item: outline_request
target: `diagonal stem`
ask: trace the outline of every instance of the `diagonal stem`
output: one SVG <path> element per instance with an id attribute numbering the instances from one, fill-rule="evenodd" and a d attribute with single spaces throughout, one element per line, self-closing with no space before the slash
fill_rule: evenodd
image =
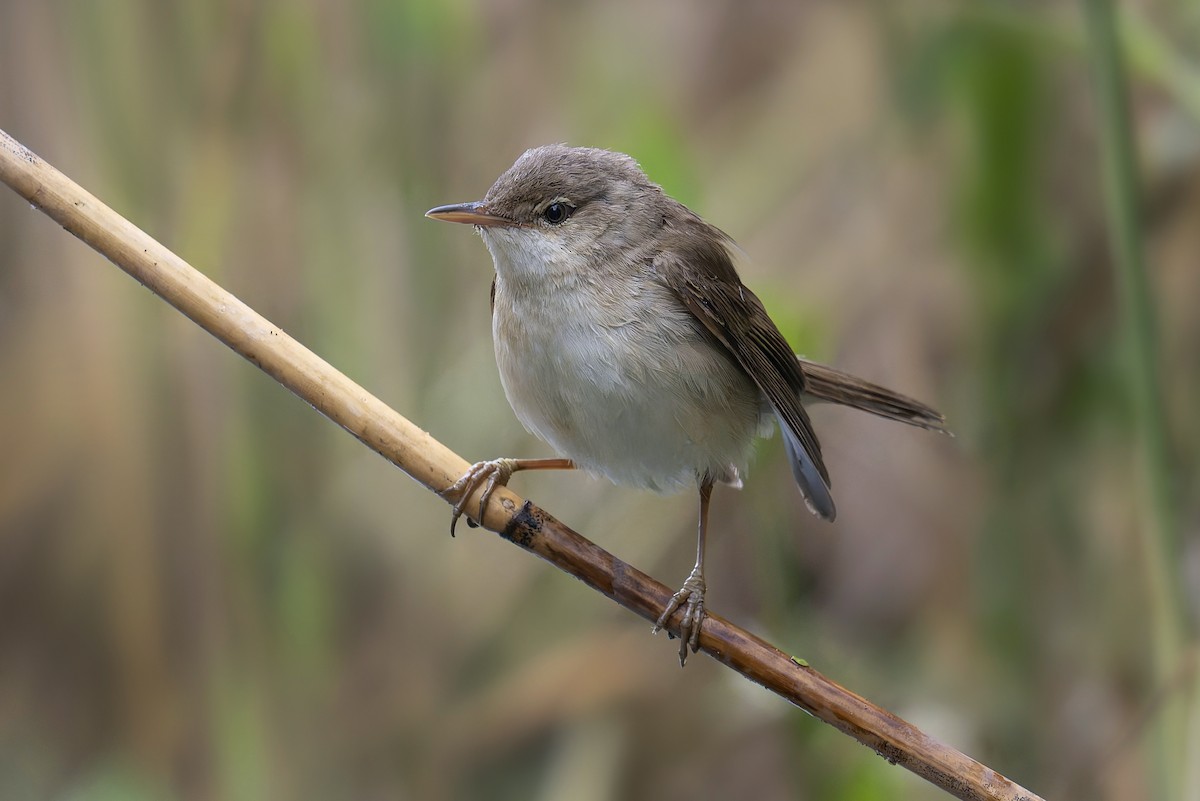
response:
<path id="1" fill-rule="evenodd" d="M 349 379 L 0 130 L 0 180 L 243 357 L 435 493 L 450 485 L 470 467 L 467 462 Z M 1039 797 L 964 754 L 927 736 L 916 727 L 846 689 L 755 636 L 714 615 L 707 616 L 699 644 L 710 656 L 913 772 L 962 799 L 1006 801 L 1040 801 Z M 672 595 L 668 588 L 594 544 L 504 488 L 498 488 L 486 508 L 483 524 L 651 622 Z"/>

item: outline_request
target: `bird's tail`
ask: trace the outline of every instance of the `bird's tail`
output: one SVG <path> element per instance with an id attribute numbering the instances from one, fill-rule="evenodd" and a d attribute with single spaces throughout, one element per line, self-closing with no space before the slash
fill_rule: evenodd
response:
<path id="1" fill-rule="evenodd" d="M 798 357 L 806 380 L 804 393 L 810 400 L 831 402 L 868 412 L 882 417 L 953 436 L 946 427 L 944 416 L 932 408 L 918 401 L 836 369 Z"/>

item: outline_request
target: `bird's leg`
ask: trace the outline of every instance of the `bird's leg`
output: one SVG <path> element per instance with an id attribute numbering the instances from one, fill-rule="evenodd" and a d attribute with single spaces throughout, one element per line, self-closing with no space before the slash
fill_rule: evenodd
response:
<path id="1" fill-rule="evenodd" d="M 664 627 L 671 616 L 680 606 L 686 604 L 680 626 L 680 648 L 679 655 L 681 667 L 685 664 L 689 647 L 694 654 L 698 650 L 701 625 L 705 616 L 704 606 L 705 582 L 703 572 L 708 511 L 713 482 L 710 477 L 704 476 L 699 488 L 700 498 L 696 565 L 681 589 L 673 595 L 653 629 L 655 634 Z"/>
<path id="2" fill-rule="evenodd" d="M 451 536 L 454 536 L 456 523 L 463 514 L 469 498 L 482 485 L 483 490 L 480 496 L 478 516 L 474 520 L 482 521 L 484 510 L 489 499 L 497 486 L 506 486 L 513 473 L 524 470 L 575 469 L 574 463 L 570 459 L 556 458 L 522 459 L 501 458 L 476 463 L 452 485 L 439 493 L 445 499 L 454 501 L 450 530 Z M 478 525 L 468 515 L 468 526 Z"/>

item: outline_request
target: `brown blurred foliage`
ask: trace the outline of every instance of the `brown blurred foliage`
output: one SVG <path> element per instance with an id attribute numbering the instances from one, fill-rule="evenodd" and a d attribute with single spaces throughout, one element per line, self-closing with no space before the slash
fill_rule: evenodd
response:
<path id="1" fill-rule="evenodd" d="M 259 1 L 9 0 L 0 5 L 0 126 L 467 458 L 550 455 L 518 425 L 503 399 L 490 351 L 488 254 L 469 233 L 423 220 L 429 206 L 477 198 L 525 147 L 556 140 L 628 151 L 669 191 L 736 238 L 751 258 L 745 274 L 798 350 L 934 403 L 959 433 L 954 441 L 837 409 L 815 411 L 843 515 L 828 526 L 805 513 L 775 439 L 765 441 L 744 492 L 717 490 L 710 544 L 710 606 L 1048 798 L 1144 798 L 1151 781 L 1147 719 L 1186 698 L 1187 676 L 1164 688 L 1148 670 L 1147 580 L 1139 535 L 1145 503 L 1124 386 L 1082 25 L 1075 4 L 803 2 Z M 487 533 L 446 537 L 449 509 L 8 193 L 0 193 L 0 797 L 86 799 L 942 798 L 937 791 L 707 660 L 676 665 L 673 646 L 636 619 Z M 1177 559 L 1195 601 L 1200 580 L 1199 406 L 1200 164 L 1196 13 L 1167 1 L 1130 4 L 1140 27 L 1127 39 L 1144 176 L 1146 228 L 1184 547 Z M 613 488 L 583 476 L 527 475 L 513 486 L 626 560 L 676 585 L 690 566 L 694 501 Z"/>

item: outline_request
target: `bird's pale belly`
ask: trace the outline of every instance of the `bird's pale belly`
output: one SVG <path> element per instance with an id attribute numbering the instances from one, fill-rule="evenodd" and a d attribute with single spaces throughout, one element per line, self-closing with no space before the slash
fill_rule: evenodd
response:
<path id="1" fill-rule="evenodd" d="M 734 362 L 709 345 L 681 305 L 675 315 L 662 313 L 673 298 L 657 297 L 656 313 L 625 313 L 619 320 L 606 313 L 604 307 L 560 291 L 564 306 L 549 310 L 543 303 L 516 302 L 497 286 L 493 322 L 496 357 L 507 399 L 525 427 L 580 467 L 618 483 L 663 491 L 693 488 L 705 473 L 719 481 L 738 482 L 764 415 L 760 392 Z M 646 296 L 635 307 L 648 307 L 655 299 Z"/>

